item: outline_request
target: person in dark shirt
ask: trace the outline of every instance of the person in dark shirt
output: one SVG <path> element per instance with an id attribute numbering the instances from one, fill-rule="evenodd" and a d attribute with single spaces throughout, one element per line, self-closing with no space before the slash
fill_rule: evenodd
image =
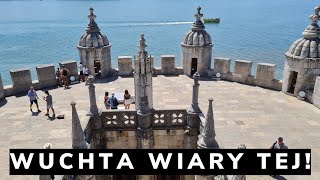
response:
<path id="1" fill-rule="evenodd" d="M 53 102 L 52 97 L 47 90 L 46 92 L 45 90 L 45 94 L 48 96 L 42 98 L 47 102 L 47 113 L 44 115 L 49 116 L 49 109 L 51 109 L 53 113 L 53 116 L 55 116 L 55 112 L 53 106 Z"/>

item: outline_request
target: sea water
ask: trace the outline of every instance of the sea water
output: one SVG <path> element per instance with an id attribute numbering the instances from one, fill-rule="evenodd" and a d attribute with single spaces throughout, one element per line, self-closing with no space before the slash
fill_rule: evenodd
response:
<path id="1" fill-rule="evenodd" d="M 301 37 L 301 34 L 310 23 L 308 16 L 314 13 L 314 8 L 319 2 L 315 0 L 280 0 L 276 1 L 262 0 L 90 0 L 72 0 L 66 1 L 62 0 L 12 1 L 0 1 L 0 72 L 5 85 L 11 84 L 9 70 L 24 67 L 30 68 L 33 80 L 37 79 L 35 66 L 43 64 L 53 64 L 57 66 L 60 61 L 73 60 L 79 61 L 79 55 L 76 46 L 88 23 L 88 9 L 92 6 L 97 17 L 96 20 L 102 32 L 106 34 L 112 46 L 111 50 L 112 66 L 117 68 L 117 57 L 125 55 L 136 55 L 139 50 L 138 45 L 141 32 L 145 34 L 148 53 L 155 56 L 155 66 L 160 66 L 160 56 L 164 54 L 172 54 L 176 56 L 176 65 L 181 67 L 181 42 L 186 32 L 190 30 L 196 11 L 197 6 L 201 5 L 204 18 L 221 18 L 220 24 L 205 24 L 207 30 L 211 35 L 214 44 L 213 49 L 213 57 L 228 57 L 234 59 L 242 59 L 254 61 L 252 72 L 255 75 L 256 63 L 263 62 L 277 64 L 276 78 L 281 79 L 285 58 L 284 54 L 295 40 Z"/>

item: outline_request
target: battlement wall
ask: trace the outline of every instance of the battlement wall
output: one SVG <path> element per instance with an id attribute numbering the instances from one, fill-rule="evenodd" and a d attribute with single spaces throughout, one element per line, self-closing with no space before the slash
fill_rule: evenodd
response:
<path id="1" fill-rule="evenodd" d="M 217 73 L 221 73 L 221 79 L 224 80 L 233 81 L 245 84 L 263 87 L 280 91 L 282 86 L 282 82 L 274 78 L 275 76 L 276 65 L 274 64 L 258 63 L 256 76 L 251 75 L 252 65 L 252 61 L 244 60 L 235 60 L 235 64 L 233 72 L 230 70 L 231 58 L 224 58 L 218 57 L 214 59 L 214 69 L 209 69 L 207 73 L 210 78 L 214 77 Z M 32 81 L 31 76 L 30 69 L 27 68 L 21 69 L 10 70 L 12 85 L 4 86 L 1 79 L 0 81 L 0 99 L 10 96 L 28 92 L 30 86 L 32 86 L 36 89 L 43 89 L 57 86 L 58 82 L 55 75 L 56 67 L 52 64 L 47 65 L 41 65 L 36 67 L 37 80 Z M 184 75 L 183 67 L 176 67 L 176 57 L 173 55 L 161 55 L 160 59 L 161 67 L 154 67 L 154 57 L 151 56 L 153 71 L 153 75 L 164 75 L 169 76 Z M 132 77 L 134 71 L 133 60 L 134 62 L 133 56 L 118 56 L 118 68 L 113 70 L 111 76 L 125 76 Z M 78 65 L 76 61 L 71 60 L 59 63 L 60 70 L 63 65 L 70 71 L 69 75 L 75 77 L 75 81 L 79 81 L 78 70 Z"/>
<path id="2" fill-rule="evenodd" d="M 0 74 L 0 99 L 3 99 L 5 97 L 22 94 L 25 94 L 30 88 L 30 86 L 33 86 L 35 90 L 49 88 L 53 87 L 57 87 L 58 83 L 58 81 L 56 77 L 56 69 L 54 65 L 52 64 L 48 64 L 46 65 L 40 65 L 35 67 L 37 76 L 37 80 L 32 81 L 30 69 L 28 68 L 23 68 L 10 70 L 11 82 L 12 80 L 12 85 L 3 86 L 2 80 Z M 68 61 L 64 62 L 59 62 L 60 70 L 63 65 L 68 69 L 70 70 L 69 75 L 78 78 L 78 73 L 77 62 L 75 61 Z"/>
<path id="3" fill-rule="evenodd" d="M 208 72 L 208 76 L 213 76 L 220 72 L 221 79 L 231 81 L 233 81 L 245 84 L 267 88 L 280 91 L 282 87 L 282 81 L 275 78 L 276 65 L 274 64 L 262 63 L 258 63 L 256 68 L 256 76 L 252 76 L 252 61 L 248 60 L 235 60 L 234 70 L 232 73 L 230 69 L 231 59 L 229 58 L 224 58 L 218 57 L 214 59 L 214 69 Z"/>

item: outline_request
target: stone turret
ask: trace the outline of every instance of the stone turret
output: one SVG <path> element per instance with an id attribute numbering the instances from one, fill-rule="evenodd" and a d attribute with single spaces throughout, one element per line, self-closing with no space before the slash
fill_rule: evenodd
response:
<path id="1" fill-rule="evenodd" d="M 202 76 L 208 76 L 208 71 L 211 67 L 211 63 L 212 51 L 213 44 L 210 35 L 205 31 L 205 27 L 201 19 L 203 15 L 200 11 L 202 11 L 200 5 L 197 9 L 197 13 L 194 15 L 196 19 L 192 26 L 191 31 L 187 32 L 184 39 L 181 43 L 182 49 L 182 62 L 184 73 L 185 75 L 192 76 L 196 71 Z"/>
<path id="2" fill-rule="evenodd" d="M 140 110 L 140 102 L 142 97 L 147 97 L 149 109 L 153 109 L 153 102 L 152 81 L 152 63 L 151 56 L 148 56 L 148 52 L 144 49 L 148 46 L 145 43 L 145 41 L 144 34 L 141 34 L 140 45 L 140 51 L 137 57 L 136 56 L 134 61 L 135 69 L 134 73 L 135 93 L 135 98 L 136 110 Z"/>
<path id="3" fill-rule="evenodd" d="M 88 10 L 90 11 L 88 17 L 90 21 L 86 29 L 86 31 L 80 38 L 79 44 L 77 46 L 78 50 L 79 48 L 80 61 L 83 65 L 87 65 L 89 72 L 89 74 L 94 75 L 101 69 L 101 76 L 106 77 L 111 74 L 112 69 L 111 64 L 111 54 L 110 52 L 111 46 L 109 43 L 107 36 L 102 33 L 99 28 L 95 20 L 96 16 L 93 12 L 94 9 L 92 7 Z"/>
<path id="4" fill-rule="evenodd" d="M 214 119 L 213 112 L 213 108 L 212 104 L 213 100 L 211 97 L 208 101 L 209 101 L 208 111 L 207 113 L 206 122 L 205 122 L 203 132 L 202 131 L 198 142 L 198 147 L 201 149 L 219 149 L 219 146 L 215 138 L 216 135 L 215 130 Z"/>
<path id="5" fill-rule="evenodd" d="M 314 10 L 314 14 L 309 17 L 312 22 L 311 23 L 302 34 L 303 38 L 298 39 L 292 44 L 289 50 L 285 53 L 286 59 L 283 75 L 283 82 L 282 91 L 286 93 L 290 93 L 297 96 L 300 91 L 312 90 L 315 84 L 316 78 L 320 73 L 320 29 L 318 24 L 319 16 L 320 6 L 316 6 Z"/>

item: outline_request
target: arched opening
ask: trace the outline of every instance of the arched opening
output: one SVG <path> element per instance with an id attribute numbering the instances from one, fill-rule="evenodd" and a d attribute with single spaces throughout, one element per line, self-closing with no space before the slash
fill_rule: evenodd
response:
<path id="1" fill-rule="evenodd" d="M 197 58 L 192 58 L 191 65 L 191 76 L 195 73 L 197 72 Z"/>

